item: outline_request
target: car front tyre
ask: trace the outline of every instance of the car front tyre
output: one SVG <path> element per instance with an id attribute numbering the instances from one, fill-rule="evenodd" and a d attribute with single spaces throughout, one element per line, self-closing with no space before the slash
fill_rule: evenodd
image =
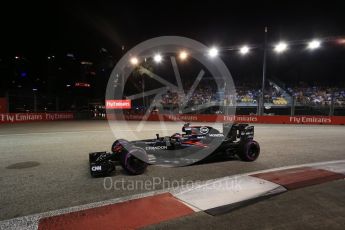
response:
<path id="1" fill-rule="evenodd" d="M 123 168 L 128 174 L 133 175 L 139 175 L 144 173 L 148 165 L 147 162 L 148 160 L 146 152 L 141 148 L 133 147 L 127 151 L 122 151 L 120 154 L 120 162 Z"/>

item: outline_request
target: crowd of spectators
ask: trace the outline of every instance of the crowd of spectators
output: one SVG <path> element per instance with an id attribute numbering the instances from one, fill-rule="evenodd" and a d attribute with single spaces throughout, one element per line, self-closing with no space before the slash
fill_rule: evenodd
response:
<path id="1" fill-rule="evenodd" d="M 296 106 L 302 105 L 317 106 L 329 106 L 332 102 L 332 95 L 334 95 L 334 106 L 338 106 L 342 107 L 345 106 L 345 88 L 314 87 L 299 87 L 287 88 L 285 95 L 283 92 L 272 87 L 265 89 L 265 95 L 264 97 L 265 103 L 271 103 L 275 105 L 288 105 L 294 97 Z M 195 106 L 212 103 L 213 102 L 223 102 L 228 97 L 221 98 L 210 88 L 201 88 L 196 90 L 189 99 L 186 106 Z M 245 87 L 236 87 L 236 104 L 245 105 L 257 104 L 261 93 L 260 89 Z M 162 96 L 161 104 L 166 107 L 171 106 L 175 107 L 183 103 L 184 98 L 176 92 L 170 91 Z M 291 97 L 289 101 L 287 97 Z"/>
<path id="2" fill-rule="evenodd" d="M 221 90 L 217 90 L 210 82 L 200 82 L 199 86 L 194 91 L 189 97 L 177 91 L 169 90 L 158 99 L 158 104 L 164 108 L 175 108 L 179 107 L 183 104 L 188 108 L 195 108 L 202 105 L 207 106 L 213 103 L 224 103 L 224 105 L 251 106 L 256 106 L 260 99 L 261 91 L 261 87 L 257 85 L 250 85 L 250 83 L 236 84 L 236 95 L 226 95 L 226 93 L 220 93 Z M 265 90 L 264 101 L 266 103 L 274 105 L 290 106 L 294 102 L 296 106 L 329 106 L 333 102 L 335 107 L 345 107 L 345 88 L 336 88 L 317 86 L 312 87 L 307 84 L 298 84 L 301 86 L 285 87 L 284 89 L 277 86 L 276 84 L 269 82 Z M 184 84 L 186 94 L 192 87 L 192 82 Z M 141 114 L 145 109 L 138 108 L 135 112 Z"/>
<path id="3" fill-rule="evenodd" d="M 245 87 L 241 86 L 243 87 L 237 87 L 236 90 L 236 103 L 239 104 L 257 104 L 261 94 L 261 90 L 254 88 Z M 287 98 L 285 98 L 281 90 L 271 86 L 265 90 L 265 93 L 264 97 L 265 103 L 271 103 L 277 105 L 287 105 L 288 103 Z"/>
<path id="4" fill-rule="evenodd" d="M 252 105 L 256 104 L 259 99 L 260 95 L 260 89 L 253 89 L 246 87 L 240 87 L 236 88 L 236 94 L 235 98 L 225 95 L 223 96 L 217 95 L 217 93 L 209 87 L 202 87 L 195 90 L 193 94 L 189 98 L 185 98 L 177 92 L 169 91 L 166 94 L 162 95 L 161 102 L 162 107 L 176 107 L 184 103 L 184 100 L 188 100 L 187 101 L 186 105 L 190 107 L 210 104 L 211 103 L 221 103 L 225 101 L 226 104 L 233 105 L 237 104 Z M 282 96 L 282 93 L 274 89 L 268 89 L 265 93 L 265 103 L 270 103 L 280 105 L 285 105 L 289 102 Z"/>
<path id="5" fill-rule="evenodd" d="M 181 102 L 181 96 L 177 93 L 179 92 L 168 91 L 167 93 L 162 95 L 161 99 L 161 103 L 164 107 L 171 106 L 175 107 L 179 105 Z"/>
<path id="6" fill-rule="evenodd" d="M 257 89 L 251 89 L 247 87 L 238 87 L 236 90 L 236 102 L 239 103 L 257 103 L 258 98 L 260 94 L 260 91 Z"/>
<path id="7" fill-rule="evenodd" d="M 334 97 L 333 101 L 335 106 L 345 106 L 345 89 L 343 88 L 320 87 L 315 86 L 313 87 L 298 87 L 288 88 L 288 90 L 296 99 L 296 104 L 299 105 L 323 106 L 328 106 L 332 104 L 332 94 Z"/>
<path id="8" fill-rule="evenodd" d="M 182 95 L 175 91 L 168 91 L 166 94 L 162 95 L 161 101 L 161 105 L 164 107 L 176 107 L 186 102 L 186 106 L 197 106 L 210 103 L 216 101 L 214 89 L 213 91 L 211 87 L 199 87 L 189 96 L 189 98 L 187 94 L 184 98 Z"/>

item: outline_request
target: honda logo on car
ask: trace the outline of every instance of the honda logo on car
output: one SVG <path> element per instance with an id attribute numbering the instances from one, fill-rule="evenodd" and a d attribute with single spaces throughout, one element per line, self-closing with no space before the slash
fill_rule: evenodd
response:
<path id="1" fill-rule="evenodd" d="M 131 109 L 131 100 L 106 100 L 106 109 Z"/>
<path id="2" fill-rule="evenodd" d="M 100 166 L 92 166 L 91 169 L 91 171 L 101 171 L 102 169 L 102 167 Z"/>
<path id="3" fill-rule="evenodd" d="M 149 146 L 144 149 L 148 150 L 166 150 L 167 148 L 167 146 Z"/>
<path id="4" fill-rule="evenodd" d="M 210 137 L 224 137 L 224 134 L 219 133 L 217 134 L 209 134 Z"/>

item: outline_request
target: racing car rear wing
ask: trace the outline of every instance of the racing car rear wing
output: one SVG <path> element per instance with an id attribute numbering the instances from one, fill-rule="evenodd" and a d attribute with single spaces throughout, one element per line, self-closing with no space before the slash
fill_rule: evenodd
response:
<path id="1" fill-rule="evenodd" d="M 254 137 L 254 126 L 246 124 L 240 123 L 234 123 L 236 124 L 228 123 L 224 123 L 223 126 L 223 135 L 227 137 L 233 141 L 239 139 L 242 141 L 255 138 Z"/>

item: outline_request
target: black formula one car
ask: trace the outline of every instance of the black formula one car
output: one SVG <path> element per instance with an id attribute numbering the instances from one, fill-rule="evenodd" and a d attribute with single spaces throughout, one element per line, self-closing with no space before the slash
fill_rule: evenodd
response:
<path id="1" fill-rule="evenodd" d="M 149 164 L 154 164 L 166 166 L 181 166 L 190 165 L 200 161 L 215 157 L 232 157 L 237 156 L 244 161 L 253 161 L 257 159 L 260 153 L 260 146 L 254 139 L 254 127 L 247 124 L 223 124 L 223 132 L 209 126 L 192 126 L 188 123 L 182 127 L 182 134 L 176 133 L 171 136 L 161 137 L 156 133 L 156 138 L 136 141 L 129 141 L 122 139 L 116 140 L 113 144 L 110 152 L 95 152 L 89 154 L 90 171 L 92 176 L 104 176 L 108 175 L 115 170 L 116 165 L 121 165 L 126 172 L 133 175 L 142 174 Z"/>

